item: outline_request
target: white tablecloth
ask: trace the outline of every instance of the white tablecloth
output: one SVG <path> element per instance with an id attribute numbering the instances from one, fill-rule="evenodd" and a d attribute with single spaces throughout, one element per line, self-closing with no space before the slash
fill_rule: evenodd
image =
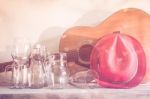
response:
<path id="1" fill-rule="evenodd" d="M 109 89 L 105 88 L 87 89 L 72 88 L 64 89 L 48 89 L 44 88 L 42 89 L 11 89 L 4 87 L 0 87 L 0 99 L 150 99 L 150 85 L 146 84 L 144 85 L 140 85 L 134 88 L 128 89 Z"/>

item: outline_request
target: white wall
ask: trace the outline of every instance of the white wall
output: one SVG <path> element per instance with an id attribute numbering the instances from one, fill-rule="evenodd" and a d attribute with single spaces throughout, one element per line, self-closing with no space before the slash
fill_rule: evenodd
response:
<path id="1" fill-rule="evenodd" d="M 49 51 L 54 51 L 58 50 L 59 40 L 60 37 L 62 33 L 70 27 L 72 27 L 78 25 L 84 25 L 93 26 L 99 23 L 110 15 L 114 12 L 120 9 L 124 8 L 133 7 L 140 8 L 144 10 L 149 13 L 150 13 L 149 4 L 150 6 L 150 0 L 0 0 L 0 62 L 11 60 L 10 53 L 10 47 L 14 38 L 19 37 L 24 37 L 29 38 L 33 45 L 35 42 L 44 42 L 46 46 L 48 47 Z M 46 43 L 43 41 L 48 41 L 48 43 Z"/>

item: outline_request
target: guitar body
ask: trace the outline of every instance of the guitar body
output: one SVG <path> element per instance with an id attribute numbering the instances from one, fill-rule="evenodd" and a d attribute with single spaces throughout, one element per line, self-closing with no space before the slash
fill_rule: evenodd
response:
<path id="1" fill-rule="evenodd" d="M 117 12 L 112 15 L 105 20 L 101 23 L 94 27 L 83 27 L 85 26 L 74 27 L 66 31 L 61 38 L 60 43 L 60 51 L 63 52 L 67 52 L 71 50 L 77 50 L 77 53 L 83 45 L 89 45 L 94 46 L 97 41 L 102 37 L 107 34 L 108 34 L 112 33 L 116 31 L 120 31 L 121 33 L 125 33 L 133 37 L 139 41 L 143 48 L 146 54 L 147 65 L 146 74 L 144 79 L 143 82 L 148 82 L 150 79 L 150 47 L 149 49 L 150 43 L 150 15 L 143 11 L 139 9 L 134 8 L 130 8 L 128 9 L 124 9 Z M 71 73 L 73 73 L 77 72 L 81 70 L 84 70 L 86 66 L 82 66 L 85 64 L 79 65 L 81 64 L 77 64 L 81 62 L 72 62 L 71 65 L 68 65 L 70 69 Z M 88 63 L 89 60 L 87 58 L 86 62 Z M 82 57 L 83 56 L 78 54 L 78 56 Z M 86 53 L 89 54 L 91 53 Z M 88 52 L 90 52 L 89 50 Z M 77 58 L 76 60 L 78 60 Z"/>

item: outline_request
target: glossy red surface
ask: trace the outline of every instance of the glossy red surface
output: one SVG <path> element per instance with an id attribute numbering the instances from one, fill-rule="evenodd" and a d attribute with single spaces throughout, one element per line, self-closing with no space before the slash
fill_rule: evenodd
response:
<path id="1" fill-rule="evenodd" d="M 91 60 L 90 58 L 91 65 L 91 69 L 92 69 L 98 72 L 99 76 L 98 80 L 96 81 L 98 82 L 100 86 L 104 87 L 115 88 L 130 88 L 138 85 L 142 80 L 145 74 L 146 68 L 146 59 L 144 51 L 142 47 L 138 41 L 132 37 L 128 35 L 122 34 L 118 32 L 117 32 L 103 37 L 99 40 L 93 49 L 91 55 Z"/>

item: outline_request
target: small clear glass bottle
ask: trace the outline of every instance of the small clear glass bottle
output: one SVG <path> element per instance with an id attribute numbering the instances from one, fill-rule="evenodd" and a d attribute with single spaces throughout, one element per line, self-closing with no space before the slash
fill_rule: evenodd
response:
<path id="1" fill-rule="evenodd" d="M 49 77 L 48 78 L 48 87 L 52 89 L 57 89 L 66 88 L 68 83 L 69 73 L 66 67 L 67 62 L 66 55 L 65 53 L 56 53 L 48 56 L 49 58 L 49 66 L 48 73 Z"/>

